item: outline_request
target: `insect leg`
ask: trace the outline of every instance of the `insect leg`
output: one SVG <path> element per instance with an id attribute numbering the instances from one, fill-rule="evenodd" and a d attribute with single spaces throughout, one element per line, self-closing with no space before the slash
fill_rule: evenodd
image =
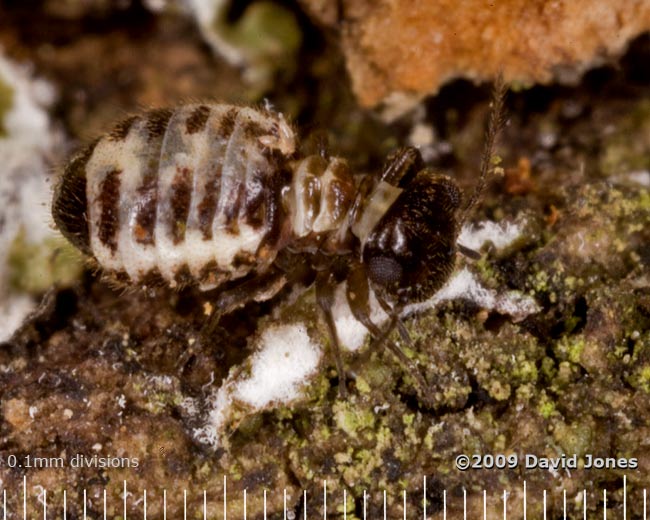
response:
<path id="1" fill-rule="evenodd" d="M 457 243 L 456 246 L 459 252 L 468 258 L 475 260 L 480 260 L 482 255 L 478 252 L 472 249 L 466 247 L 459 243 Z"/>
<path id="2" fill-rule="evenodd" d="M 339 378 L 339 393 L 342 398 L 346 397 L 347 391 L 346 375 L 341 356 L 341 350 L 337 332 L 332 313 L 332 307 L 334 300 L 334 290 L 337 285 L 332 272 L 320 271 L 317 275 L 315 283 L 316 287 L 316 299 L 319 306 L 322 309 L 328 329 L 331 343 L 331 347 L 334 357 Z"/>
<path id="3" fill-rule="evenodd" d="M 347 281 L 347 299 L 353 314 L 368 330 L 373 338 L 370 349 L 380 348 L 384 344 L 394 354 L 415 380 L 421 397 L 427 406 L 433 406 L 428 396 L 428 385 L 415 364 L 406 355 L 400 347 L 389 339 L 390 333 L 398 326 L 399 320 L 396 310 L 389 307 L 390 322 L 383 332 L 370 318 L 369 291 L 368 279 L 363 265 L 359 264 L 350 270 Z"/>
<path id="4" fill-rule="evenodd" d="M 377 296 L 377 300 L 384 311 L 390 316 L 394 314 L 397 318 L 396 326 L 401 337 L 404 342 L 411 346 L 412 346 L 412 341 L 408 332 L 403 322 L 399 317 L 400 311 L 392 308 L 390 306 L 381 296 Z"/>
<path id="5" fill-rule="evenodd" d="M 215 330 L 222 316 L 230 313 L 242 306 L 251 301 L 265 301 L 272 298 L 276 294 L 285 286 L 288 280 L 286 274 L 278 269 L 272 269 L 267 273 L 263 274 L 250 279 L 231 289 L 221 292 L 217 297 L 214 303 L 214 308 L 208 321 L 203 327 L 200 333 L 200 338 L 203 340 L 209 338 Z"/>
<path id="6" fill-rule="evenodd" d="M 401 147 L 388 156 L 383 167 L 380 179 L 394 186 L 405 186 L 418 172 L 424 168 L 424 162 L 418 149 L 411 147 Z"/>

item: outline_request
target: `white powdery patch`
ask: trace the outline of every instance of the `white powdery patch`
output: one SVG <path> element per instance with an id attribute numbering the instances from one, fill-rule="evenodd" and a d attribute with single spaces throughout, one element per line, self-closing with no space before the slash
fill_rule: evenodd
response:
<path id="1" fill-rule="evenodd" d="M 451 300 L 464 299 L 474 302 L 479 307 L 511 316 L 515 322 L 520 321 L 530 315 L 539 312 L 539 307 L 534 299 L 517 291 L 510 291 L 502 293 L 483 287 L 474 274 L 465 268 L 454 274 L 445 286 L 432 297 L 426 301 L 409 305 L 404 309 L 403 316 L 419 313 L 432 309 L 442 302 Z M 350 351 L 355 351 L 363 346 L 369 334 L 366 328 L 352 316 L 345 294 L 345 284 L 341 284 L 337 289 L 336 300 L 333 309 L 333 313 L 340 342 L 343 347 Z M 371 318 L 377 325 L 382 326 L 388 320 L 388 316 L 380 307 L 375 297 L 371 294 Z"/>
<path id="2" fill-rule="evenodd" d="M 321 347 L 310 338 L 303 323 L 302 324 L 273 325 L 263 332 L 256 344 L 256 351 L 246 363 L 230 374 L 224 383 L 211 397 L 208 419 L 205 425 L 195 431 L 195 436 L 199 441 L 217 448 L 221 443 L 221 435 L 230 424 L 238 420 L 233 415 L 238 407 L 244 416 L 267 409 L 279 404 L 286 404 L 298 400 L 304 396 L 303 391 L 310 378 L 315 375 L 323 354 Z"/>
<path id="3" fill-rule="evenodd" d="M 52 130 L 46 108 L 55 98 L 54 90 L 48 83 L 31 78 L 29 69 L 7 60 L 0 48 L 0 82 L 11 89 L 12 106 L 4 115 L 0 114 L 6 135 L 0 138 L 0 155 L 3 164 L 0 170 L 0 221 L 4 222 L 0 230 L 0 341 L 5 340 L 11 336 L 24 317 L 35 307 L 35 302 L 26 300 L 23 296 L 9 295 L 8 290 L 7 254 L 18 233 L 22 230 L 28 242 L 37 243 L 55 234 L 50 225 L 51 221 L 50 212 L 51 193 L 47 179 L 50 168 L 48 161 L 61 141 L 61 137 Z"/>
<path id="4" fill-rule="evenodd" d="M 239 66 L 245 64 L 247 56 L 243 50 L 232 44 L 220 34 L 219 27 L 220 23 L 225 23 L 225 14 L 232 0 L 185 0 L 185 2 L 193 14 L 201 30 L 203 37 L 206 41 L 215 51 L 232 65 Z"/>
<path id="5" fill-rule="evenodd" d="M 521 236 L 522 230 L 525 226 L 525 220 L 518 222 L 504 222 L 498 223 L 490 221 L 481 222 L 474 226 L 467 225 L 462 228 L 458 241 L 459 243 L 468 248 L 477 251 L 486 243 L 490 242 L 498 249 L 502 249 L 510 245 Z"/>
<path id="6" fill-rule="evenodd" d="M 3 301 L 0 302 L 0 342 L 9 339 L 13 333 L 21 325 L 28 314 L 33 311 L 36 305 L 32 297 L 24 294 L 17 294 L 8 298 L 2 297 Z"/>
<path id="7" fill-rule="evenodd" d="M 365 326 L 355 319 L 348 304 L 346 294 L 346 283 L 342 283 L 337 287 L 334 304 L 332 308 L 332 312 L 337 330 L 338 337 L 342 347 L 350 351 L 355 351 L 363 346 L 369 333 Z M 373 322 L 379 325 L 383 324 L 389 317 L 380 306 L 372 290 L 370 296 L 370 317 Z"/>
<path id="8" fill-rule="evenodd" d="M 300 397 L 300 391 L 307 377 L 315 373 L 323 353 L 319 346 L 311 340 L 303 325 L 284 325 L 267 329 L 263 334 L 259 342 L 260 350 L 252 356 L 250 377 L 244 380 L 237 385 L 234 396 L 240 400 L 256 408 L 263 408 L 275 401 L 288 402 Z"/>
<path id="9" fill-rule="evenodd" d="M 645 188 L 650 188 L 650 171 L 646 170 L 640 170 L 636 171 L 633 171 L 612 176 L 611 179 L 612 181 L 620 183 L 631 183 L 636 184 Z"/>
<path id="10" fill-rule="evenodd" d="M 473 302 L 482 308 L 489 310 L 495 310 L 499 313 L 509 315 L 516 321 L 520 321 L 531 314 L 539 312 L 540 308 L 534 299 L 517 291 L 509 291 L 502 293 L 483 287 L 475 275 L 465 268 L 456 273 L 443 288 L 427 301 L 407 306 L 403 315 L 408 315 L 433 308 L 443 301 L 459 299 L 465 299 Z"/>

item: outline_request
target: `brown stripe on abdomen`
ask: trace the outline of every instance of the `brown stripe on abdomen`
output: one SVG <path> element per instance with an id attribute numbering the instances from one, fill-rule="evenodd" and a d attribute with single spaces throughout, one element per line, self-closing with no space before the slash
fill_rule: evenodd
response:
<path id="1" fill-rule="evenodd" d="M 246 120 L 241 122 L 245 138 L 250 140 L 252 143 L 256 143 L 255 139 L 261 136 L 269 134 L 269 131 L 264 128 L 261 124 L 253 120 Z"/>
<path id="2" fill-rule="evenodd" d="M 219 123 L 218 134 L 220 138 L 227 139 L 231 137 L 234 128 L 238 113 L 239 112 L 237 108 L 233 107 L 224 113 Z"/>
<path id="3" fill-rule="evenodd" d="M 224 211 L 223 211 L 225 227 L 226 231 L 234 235 L 239 234 L 239 224 L 238 220 L 240 211 L 245 198 L 246 186 L 246 182 L 239 182 L 235 188 L 236 194 L 234 199 L 226 206 Z"/>
<path id="4" fill-rule="evenodd" d="M 190 114 L 186 121 L 186 130 L 189 135 L 194 134 L 203 130 L 208 119 L 210 115 L 210 108 L 205 105 L 200 105 Z"/>
<path id="5" fill-rule="evenodd" d="M 198 205 L 198 215 L 199 229 L 201 232 L 204 240 L 211 240 L 213 235 L 212 228 L 220 191 L 222 167 L 220 163 L 216 168 L 212 178 L 206 183 L 205 188 L 204 197 Z"/>
<path id="6" fill-rule="evenodd" d="M 131 116 L 118 123 L 108 135 L 108 140 L 117 142 L 125 140 L 130 130 L 133 125 L 141 116 Z"/>
<path id="7" fill-rule="evenodd" d="M 265 183 L 266 179 L 271 176 L 271 172 L 264 172 L 256 169 L 252 178 L 248 180 L 246 190 L 246 198 L 244 206 L 244 221 L 249 225 L 255 229 L 259 229 L 264 224 L 266 215 L 266 209 L 264 203 L 267 197 L 266 194 L 269 188 Z"/>
<path id="8" fill-rule="evenodd" d="M 170 225 L 169 232 L 174 244 L 178 244 L 184 240 L 190 208 L 192 192 L 192 171 L 188 168 L 177 168 L 177 172 L 171 185 L 170 206 Z"/>
<path id="9" fill-rule="evenodd" d="M 154 173 L 146 177 L 142 186 L 137 190 L 139 199 L 138 208 L 136 215 L 133 232 L 133 236 L 138 243 L 145 245 L 153 245 L 155 242 L 155 231 L 157 203 L 157 177 Z"/>
<path id="10" fill-rule="evenodd" d="M 165 133 L 169 120 L 174 112 L 170 109 L 155 109 L 150 111 L 149 111 L 143 116 L 146 120 L 146 128 L 150 138 L 160 137 Z"/>
<path id="11" fill-rule="evenodd" d="M 120 181 L 121 170 L 114 169 L 107 173 L 105 178 L 101 183 L 99 199 L 101 210 L 100 220 L 98 228 L 98 239 L 114 253 L 117 248 L 117 236 L 120 224 L 119 219 L 119 207 Z"/>

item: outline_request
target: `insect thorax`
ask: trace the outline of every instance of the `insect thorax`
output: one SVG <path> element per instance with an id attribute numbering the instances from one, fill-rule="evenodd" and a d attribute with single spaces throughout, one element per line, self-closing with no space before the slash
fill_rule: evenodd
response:
<path id="1" fill-rule="evenodd" d="M 291 230 L 291 247 L 305 252 L 313 252 L 317 250 L 328 253 L 343 253 L 348 246 L 349 236 L 349 212 L 354 200 L 356 189 L 354 181 L 346 161 L 336 157 L 324 158 L 316 154 L 297 161 L 293 166 L 292 184 L 283 192 L 283 206 L 288 216 Z"/>

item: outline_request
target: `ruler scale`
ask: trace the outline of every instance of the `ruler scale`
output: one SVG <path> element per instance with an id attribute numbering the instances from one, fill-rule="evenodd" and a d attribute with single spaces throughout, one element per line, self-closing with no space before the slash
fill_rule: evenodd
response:
<path id="1" fill-rule="evenodd" d="M 48 508 L 61 507 L 61 519 L 66 520 L 68 516 L 67 489 L 62 489 L 62 505 L 57 506 L 52 492 L 37 484 L 28 486 L 27 477 L 25 474 L 18 494 L 22 499 L 23 519 L 28 519 L 28 501 L 37 511 L 42 510 L 42 516 L 44 520 L 48 519 Z M 628 496 L 627 475 L 623 474 L 620 502 L 615 502 L 616 509 L 621 508 L 623 520 L 630 518 L 642 518 L 648 520 L 647 511 L 647 488 L 636 489 L 643 499 L 632 501 L 632 514 L 628 510 Z M 447 510 L 450 505 L 452 511 L 461 512 L 456 509 L 460 505 L 457 498 L 452 497 L 449 504 L 446 489 L 442 490 L 442 511 L 431 515 L 428 509 L 427 489 L 429 484 L 425 475 L 422 481 L 422 520 L 448 520 Z M 587 520 L 587 488 L 583 488 L 574 495 L 571 501 L 566 489 L 561 490 L 561 508 L 563 520 L 573 517 L 568 507 L 573 507 L 575 511 L 579 511 L 581 501 L 582 519 Z M 132 509 L 130 514 L 133 518 L 133 511 L 142 501 L 141 518 L 146 520 L 149 512 L 149 496 L 147 488 L 142 490 L 141 499 L 129 504 L 128 497 L 130 493 L 138 494 L 137 490 L 129 491 L 127 480 L 122 480 L 122 518 L 127 519 L 129 505 Z M 383 489 L 381 497 L 382 501 L 382 520 L 389 520 L 388 501 L 398 507 L 399 495 L 389 496 L 388 489 Z M 2 489 L 2 520 L 7 520 L 10 516 L 11 490 Z M 526 520 L 530 489 L 526 480 L 522 482 L 521 502 L 524 520 Z M 409 519 L 409 509 L 406 489 L 401 489 L 401 520 Z M 86 488 L 82 491 L 81 513 L 84 520 L 88 517 L 88 507 L 92 505 Z M 295 520 L 295 512 L 288 510 L 288 491 L 283 488 L 283 504 L 284 520 Z M 462 488 L 462 503 L 463 519 L 468 520 L 469 514 L 468 489 Z M 323 504 L 323 520 L 327 520 L 328 480 L 323 480 L 322 496 Z M 242 489 L 243 520 L 248 520 L 249 489 Z M 482 520 L 488 520 L 488 489 L 482 489 Z M 208 520 L 208 491 L 203 488 L 201 496 L 203 520 Z M 227 478 L 224 474 L 223 485 L 223 519 L 227 519 L 228 496 L 227 491 Z M 503 519 L 507 520 L 509 491 L 505 488 L 501 494 Z M 608 508 L 608 489 L 602 489 L 602 519 L 607 520 Z M 348 490 L 344 486 L 342 493 L 343 520 L 348 520 Z M 544 520 L 546 520 L 549 503 L 547 490 L 543 489 L 541 494 Z M 363 519 L 367 520 L 368 506 L 368 491 L 363 489 L 362 504 Z M 183 489 L 183 519 L 188 520 L 188 489 Z M 303 520 L 307 520 L 307 490 L 302 490 L 302 498 Z M 163 520 L 167 520 L 167 490 L 163 489 L 163 516 Z M 107 519 L 107 490 L 103 488 L 103 519 Z M 263 489 L 263 518 L 267 520 L 267 489 Z M 449 519 L 454 520 L 459 517 L 454 513 Z M 559 490 L 552 494 L 558 497 Z M 638 509 L 634 512 L 635 502 Z M 540 496 L 533 492 L 533 496 Z"/>
<path id="2" fill-rule="evenodd" d="M 467 495 L 466 490 L 467 489 L 463 488 L 463 519 L 466 520 L 467 520 Z"/>
<path id="3" fill-rule="evenodd" d="M 426 474 L 423 478 L 423 520 L 427 520 L 427 509 L 426 511 L 427 503 L 427 491 Z"/>

